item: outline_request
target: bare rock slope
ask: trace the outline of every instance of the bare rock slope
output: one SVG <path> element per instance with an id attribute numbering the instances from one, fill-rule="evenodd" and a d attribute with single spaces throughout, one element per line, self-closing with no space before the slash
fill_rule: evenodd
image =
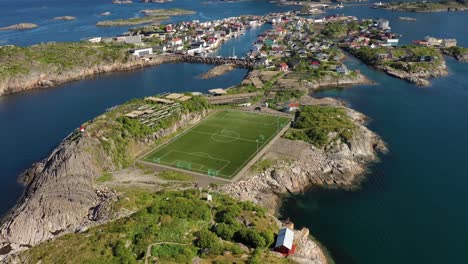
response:
<path id="1" fill-rule="evenodd" d="M 2 220 L 0 228 L 0 256 L 20 251 L 29 248 L 42 242 L 60 235 L 78 230 L 84 226 L 100 220 L 100 210 L 105 207 L 106 199 L 102 198 L 94 183 L 97 178 L 103 175 L 104 171 L 113 171 L 122 167 L 110 158 L 97 138 L 86 133 L 74 132 L 61 143 L 48 158 L 35 164 L 22 175 L 27 186 L 24 195 L 15 208 Z M 179 121 L 167 129 L 160 130 L 143 141 L 152 141 L 175 132 L 179 128 L 200 120 L 204 114 L 193 114 L 183 114 Z M 141 149 L 141 143 L 135 142 L 136 146 Z"/>

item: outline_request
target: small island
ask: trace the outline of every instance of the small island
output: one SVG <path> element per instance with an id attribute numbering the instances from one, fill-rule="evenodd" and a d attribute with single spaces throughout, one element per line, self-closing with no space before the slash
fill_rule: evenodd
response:
<path id="1" fill-rule="evenodd" d="M 389 9 L 387 10 L 406 12 L 434 12 L 457 11 L 461 11 L 468 10 L 468 2 L 464 0 L 440 0 L 442 1 L 434 2 L 423 1 L 417 2 L 393 2 L 380 4 L 375 6 L 376 8 Z"/>
<path id="2" fill-rule="evenodd" d="M 110 14 L 112 13 L 107 11 L 100 14 L 102 16 L 107 16 L 112 15 Z"/>
<path id="3" fill-rule="evenodd" d="M 59 17 L 54 17 L 53 20 L 76 20 L 77 18 L 73 16 L 57 16 Z"/>
<path id="4" fill-rule="evenodd" d="M 204 79 L 208 79 L 217 77 L 227 73 L 235 69 L 235 65 L 231 64 L 225 64 L 214 67 L 205 73 L 201 75 L 201 78 Z"/>
<path id="5" fill-rule="evenodd" d="M 0 27 L 0 30 L 23 30 L 37 28 L 38 26 L 37 24 L 29 23 L 18 23 L 20 24 L 16 24 L 4 27 Z"/>
<path id="6" fill-rule="evenodd" d="M 147 24 L 151 23 L 156 24 L 160 23 L 165 20 L 169 19 L 172 16 L 177 16 L 184 15 L 195 14 L 196 12 L 188 10 L 173 8 L 175 9 L 149 9 L 141 10 L 140 13 L 144 14 L 144 16 L 135 18 L 125 19 L 111 20 L 101 21 L 96 24 L 98 26 L 121 26 L 136 25 Z"/>
<path id="7" fill-rule="evenodd" d="M 113 0 L 112 3 L 115 4 L 130 4 L 134 2 L 131 0 Z"/>

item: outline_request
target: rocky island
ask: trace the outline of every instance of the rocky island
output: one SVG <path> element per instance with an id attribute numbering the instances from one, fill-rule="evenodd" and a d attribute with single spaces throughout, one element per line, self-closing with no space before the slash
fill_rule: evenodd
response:
<path id="1" fill-rule="evenodd" d="M 218 66 L 217 66 L 211 69 L 207 72 L 201 75 L 202 80 L 203 79 L 207 79 L 217 77 L 229 72 L 236 68 L 235 67 L 235 66 L 231 64 L 226 64 Z"/>
<path id="2" fill-rule="evenodd" d="M 73 16 L 61 16 L 57 17 L 54 17 L 53 20 L 76 20 L 77 18 Z"/>
<path id="3" fill-rule="evenodd" d="M 97 22 L 96 26 L 117 26 L 138 25 L 152 23 L 159 23 L 170 18 L 172 16 L 178 16 L 182 15 L 195 14 L 195 12 L 189 10 L 177 9 L 147 9 L 139 11 L 145 15 L 144 17 L 139 17 L 127 19 L 123 19 L 102 21 Z"/>
<path id="4" fill-rule="evenodd" d="M 436 12 L 457 11 L 461 11 L 468 10 L 468 3 L 463 0 L 445 0 L 433 2 L 429 1 L 407 2 L 395 2 L 385 3 L 376 7 L 386 9 L 393 11 L 410 12 Z"/>
<path id="5" fill-rule="evenodd" d="M 37 24 L 29 23 L 18 23 L 20 24 L 16 24 L 4 27 L 0 27 L 0 30 L 23 30 L 37 28 L 38 26 Z"/>

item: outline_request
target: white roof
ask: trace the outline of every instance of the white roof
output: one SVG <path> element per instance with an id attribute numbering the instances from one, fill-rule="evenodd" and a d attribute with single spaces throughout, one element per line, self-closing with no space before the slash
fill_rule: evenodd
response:
<path id="1" fill-rule="evenodd" d="M 292 249 L 293 245 L 294 236 L 294 232 L 292 230 L 285 227 L 286 228 L 283 228 L 279 231 L 275 246 L 275 248 L 283 246 L 290 250 Z"/>

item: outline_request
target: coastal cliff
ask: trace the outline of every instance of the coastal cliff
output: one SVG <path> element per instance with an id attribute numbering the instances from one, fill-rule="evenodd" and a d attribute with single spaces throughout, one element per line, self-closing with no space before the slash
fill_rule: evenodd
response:
<path id="1" fill-rule="evenodd" d="M 109 199 L 103 199 L 96 189 L 95 180 L 108 171 L 112 171 L 122 168 L 124 164 L 108 154 L 115 152 L 120 143 L 99 133 L 89 132 L 82 133 L 75 131 L 62 142 L 52 153 L 49 157 L 35 164 L 23 174 L 22 178 L 27 186 L 23 197 L 2 222 L 0 229 L 0 256 L 30 248 L 44 241 L 66 233 L 74 232 L 84 226 L 103 219 L 92 217 L 100 214 L 97 210 L 107 203 Z M 184 113 L 169 126 L 145 137 L 129 142 L 128 149 L 142 151 L 148 146 L 147 142 L 151 142 L 173 133 L 178 129 L 201 119 L 207 112 Z M 104 123 L 108 126 L 112 125 L 105 120 L 105 114 L 86 124 L 88 132 Z M 137 152 L 128 151 L 129 158 L 134 158 Z M 108 144 L 103 144 L 103 139 Z"/>
<path id="2" fill-rule="evenodd" d="M 302 141 L 283 139 L 279 140 L 273 147 L 272 154 L 264 158 L 273 160 L 272 166 L 249 178 L 232 184 L 221 186 L 220 190 L 240 200 L 248 200 L 262 205 L 274 212 L 278 207 L 282 196 L 286 194 L 303 192 L 313 186 L 328 188 L 343 188 L 352 189 L 358 185 L 369 163 L 377 160 L 377 152 L 386 152 L 386 147 L 383 141 L 374 133 L 364 126 L 365 116 L 351 109 L 346 109 L 349 116 L 355 123 L 357 127 L 352 138 L 346 144 L 341 140 L 333 141 L 323 148 L 318 148 L 311 144 Z M 294 152 L 295 156 L 289 156 Z"/>
<path id="3" fill-rule="evenodd" d="M 0 78 L 0 95 L 12 94 L 17 92 L 39 88 L 45 88 L 55 86 L 64 83 L 82 79 L 98 74 L 120 71 L 127 71 L 150 66 L 158 65 L 163 63 L 176 62 L 180 59 L 175 56 L 155 56 L 149 60 L 141 60 L 135 57 L 134 58 L 130 57 L 120 60 L 121 59 L 98 63 L 86 66 L 79 66 L 73 67 L 63 70 L 61 70 L 59 66 L 52 66 L 42 70 L 36 70 L 29 72 L 26 74 L 6 75 Z"/>

